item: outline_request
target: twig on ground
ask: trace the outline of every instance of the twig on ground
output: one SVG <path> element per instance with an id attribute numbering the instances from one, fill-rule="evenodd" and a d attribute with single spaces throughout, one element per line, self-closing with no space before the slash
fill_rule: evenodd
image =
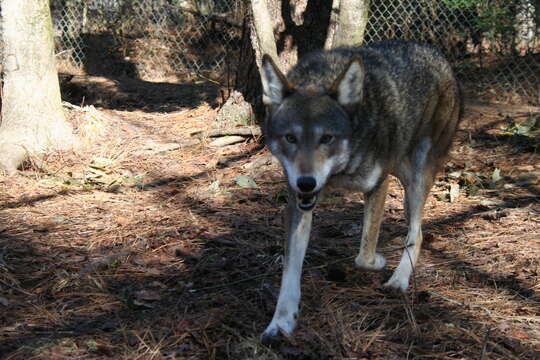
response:
<path id="1" fill-rule="evenodd" d="M 201 138 L 210 137 L 231 136 L 235 135 L 256 137 L 262 135 L 262 132 L 259 126 L 242 126 L 240 127 L 235 127 L 227 128 L 196 132 L 191 134 L 191 136 L 195 136 Z"/>
<path id="2" fill-rule="evenodd" d="M 482 350 L 480 357 L 480 360 L 484 360 L 486 358 L 487 348 L 490 333 L 490 329 L 488 327 L 488 329 L 486 332 L 483 343 Z"/>

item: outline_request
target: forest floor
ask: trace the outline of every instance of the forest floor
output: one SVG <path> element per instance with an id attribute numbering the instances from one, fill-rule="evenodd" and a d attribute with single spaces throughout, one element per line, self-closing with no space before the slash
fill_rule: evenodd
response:
<path id="1" fill-rule="evenodd" d="M 396 265 L 406 228 L 402 206 L 403 192 L 398 182 L 392 179 L 381 236 L 380 250 L 388 259 L 388 269 L 380 273 L 359 272 L 352 263 L 359 246 L 363 210 L 361 194 L 327 194 L 315 211 L 314 226 L 303 273 L 300 323 L 293 337 L 271 348 L 259 344 L 259 335 L 272 317 L 281 275 L 283 247 L 283 212 L 287 190 L 281 172 L 264 147 L 252 139 L 226 147 L 209 146 L 210 139 L 194 137 L 194 133 L 215 127 L 217 89 L 203 84 L 180 88 L 156 83 L 144 95 L 133 91 L 116 102 L 102 102 L 99 107 L 87 106 L 65 108 L 84 146 L 75 153 L 54 153 L 14 176 L 0 176 L 0 359 L 513 359 L 540 359 L 540 135 L 531 125 L 540 108 L 469 102 L 445 172 L 440 175 L 426 206 L 424 221 L 424 245 L 410 290 L 406 297 L 387 293 L 380 286 Z M 106 100 L 117 83 L 104 83 L 99 95 Z"/>

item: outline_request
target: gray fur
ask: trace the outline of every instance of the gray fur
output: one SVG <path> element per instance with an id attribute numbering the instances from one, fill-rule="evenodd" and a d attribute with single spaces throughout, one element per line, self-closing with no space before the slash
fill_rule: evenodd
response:
<path id="1" fill-rule="evenodd" d="M 386 286 L 402 291 L 406 290 L 418 257 L 422 240 L 421 223 L 423 208 L 437 172 L 442 167 L 461 115 L 462 103 L 459 88 L 449 64 L 437 50 L 429 46 L 403 41 L 386 41 L 362 47 L 319 51 L 307 55 L 284 77 L 273 63 L 265 63 L 262 77 L 267 89 L 286 89 L 283 94 L 273 94 L 273 98 L 281 101 L 267 102 L 268 110 L 264 128 L 267 144 L 272 152 L 283 164 L 289 184 L 288 229 L 288 249 L 296 248 L 300 242 L 306 247 L 312 220 L 300 222 L 315 206 L 319 191 L 328 186 L 338 186 L 365 192 L 365 216 L 359 255 L 355 261 L 358 267 L 365 270 L 379 270 L 385 266 L 384 257 L 376 252 L 376 245 L 383 214 L 389 174 L 398 177 L 405 189 L 405 206 L 409 228 L 401 261 Z M 281 332 L 291 333 L 295 327 L 299 298 L 289 294 L 299 294 L 301 284 L 283 280 L 275 316 L 263 334 L 263 340 L 273 339 Z M 297 279 L 301 270 L 301 260 L 291 258 L 291 251 L 286 251 L 284 279 Z M 296 183 L 301 176 L 316 179 L 317 186 L 311 193 L 300 190 Z M 298 252 L 303 257 L 303 250 Z"/>

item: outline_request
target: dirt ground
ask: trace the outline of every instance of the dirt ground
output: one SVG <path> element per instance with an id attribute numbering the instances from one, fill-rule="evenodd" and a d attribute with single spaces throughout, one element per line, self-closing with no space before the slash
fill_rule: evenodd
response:
<path id="1" fill-rule="evenodd" d="M 273 313 L 281 275 L 283 235 L 282 213 L 286 188 L 280 171 L 266 149 L 252 139 L 226 147 L 210 147 L 210 139 L 191 136 L 198 131 L 212 129 L 217 108 L 209 93 L 219 98 L 216 88 L 196 86 L 183 90 L 190 95 L 188 104 L 169 104 L 178 88 L 157 85 L 141 98 L 149 101 L 167 91 L 164 103 L 137 106 L 137 94 L 97 108 L 72 106 L 66 109 L 84 145 L 77 153 L 48 154 L 46 165 L 34 164 L 16 176 L 0 176 L 0 359 L 511 359 L 540 359 L 540 138 L 536 128 L 529 126 L 539 108 L 469 102 L 450 160 L 426 204 L 423 251 L 408 296 L 389 295 L 380 286 L 397 263 L 406 229 L 402 205 L 403 192 L 397 180 L 391 183 L 379 250 L 388 258 L 389 269 L 381 273 L 363 273 L 354 268 L 353 259 L 358 248 L 363 209 L 361 195 L 329 193 L 317 207 L 311 243 L 306 258 L 302 286 L 301 318 L 295 336 L 270 349 L 257 341 Z"/>

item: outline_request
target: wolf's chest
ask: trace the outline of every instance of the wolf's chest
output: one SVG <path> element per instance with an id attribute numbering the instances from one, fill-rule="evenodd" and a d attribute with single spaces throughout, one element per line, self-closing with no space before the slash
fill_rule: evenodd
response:
<path id="1" fill-rule="evenodd" d="M 380 181 L 382 173 L 382 168 L 377 162 L 373 166 L 368 169 L 352 174 L 339 174 L 331 176 L 327 184 L 327 188 L 334 189 L 344 189 L 365 192 L 371 191 Z"/>

